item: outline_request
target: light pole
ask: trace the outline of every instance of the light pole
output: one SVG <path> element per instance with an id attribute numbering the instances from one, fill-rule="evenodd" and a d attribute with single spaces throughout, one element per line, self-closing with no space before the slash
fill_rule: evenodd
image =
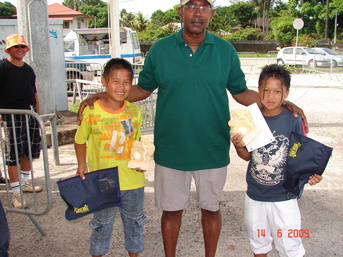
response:
<path id="1" fill-rule="evenodd" d="M 336 44 L 337 30 L 337 25 L 338 27 L 337 20 L 337 9 L 336 11 L 335 20 L 334 35 L 334 50 L 336 50 Z"/>
<path id="2" fill-rule="evenodd" d="M 119 0 L 110 0 L 108 1 L 110 13 L 109 17 L 110 35 L 110 54 L 112 58 L 119 57 L 120 57 L 120 38 L 119 17 Z"/>

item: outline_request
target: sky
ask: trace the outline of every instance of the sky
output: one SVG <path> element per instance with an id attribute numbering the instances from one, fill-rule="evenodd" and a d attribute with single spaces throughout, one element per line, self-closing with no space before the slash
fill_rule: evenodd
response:
<path id="1" fill-rule="evenodd" d="M 120 10 L 125 8 L 127 12 L 131 12 L 136 14 L 140 11 L 148 18 L 150 18 L 151 14 L 155 11 L 159 9 L 163 11 L 165 11 L 174 7 L 172 6 L 179 4 L 179 0 L 119 0 L 119 8 Z M 218 6 L 228 6 L 229 4 L 229 0 L 216 0 L 215 5 Z M 63 0 L 47 0 L 48 4 L 58 3 L 62 4 Z M 14 5 L 16 6 L 16 0 L 1 0 L 1 2 L 6 2 L 4 1 L 10 2 Z M 107 0 L 102 0 L 105 1 Z"/>

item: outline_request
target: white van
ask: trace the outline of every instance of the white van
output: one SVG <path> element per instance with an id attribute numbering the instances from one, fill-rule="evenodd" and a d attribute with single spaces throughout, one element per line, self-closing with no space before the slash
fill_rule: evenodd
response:
<path id="1" fill-rule="evenodd" d="M 102 65 L 106 63 L 111 57 L 109 52 L 110 44 L 109 40 L 110 28 L 89 28 L 87 29 L 79 29 L 70 31 L 64 38 L 65 57 L 85 61 L 89 63 L 99 63 Z M 130 28 L 124 27 L 120 27 L 120 50 L 120 57 L 126 59 L 133 64 L 141 64 L 142 60 L 142 56 L 137 33 Z"/>

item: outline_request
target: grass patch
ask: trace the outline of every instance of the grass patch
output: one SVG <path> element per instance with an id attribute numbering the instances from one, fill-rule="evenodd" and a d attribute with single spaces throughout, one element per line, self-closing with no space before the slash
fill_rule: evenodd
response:
<path id="1" fill-rule="evenodd" d="M 68 110 L 72 112 L 77 113 L 79 109 L 80 103 L 75 103 L 77 104 L 69 104 L 68 106 Z"/>

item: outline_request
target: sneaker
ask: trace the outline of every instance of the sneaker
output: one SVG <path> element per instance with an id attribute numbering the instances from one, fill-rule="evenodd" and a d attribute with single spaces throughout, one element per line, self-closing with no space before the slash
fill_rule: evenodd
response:
<path id="1" fill-rule="evenodd" d="M 24 184 L 21 188 L 22 192 L 25 193 L 31 193 L 35 192 L 37 193 L 42 191 L 43 189 L 43 187 L 37 186 L 34 187 L 34 189 L 32 185 L 33 184 L 28 183 Z"/>
<path id="2" fill-rule="evenodd" d="M 6 184 L 6 179 L 2 177 L 0 177 L 0 184 Z M 9 184 L 8 178 L 7 181 Z"/>
<path id="3" fill-rule="evenodd" d="M 24 198 L 23 199 L 23 203 L 21 202 L 21 198 L 20 193 L 15 194 L 14 192 L 12 195 L 12 204 L 14 208 L 22 209 L 23 208 L 27 208 L 27 205 Z"/>

